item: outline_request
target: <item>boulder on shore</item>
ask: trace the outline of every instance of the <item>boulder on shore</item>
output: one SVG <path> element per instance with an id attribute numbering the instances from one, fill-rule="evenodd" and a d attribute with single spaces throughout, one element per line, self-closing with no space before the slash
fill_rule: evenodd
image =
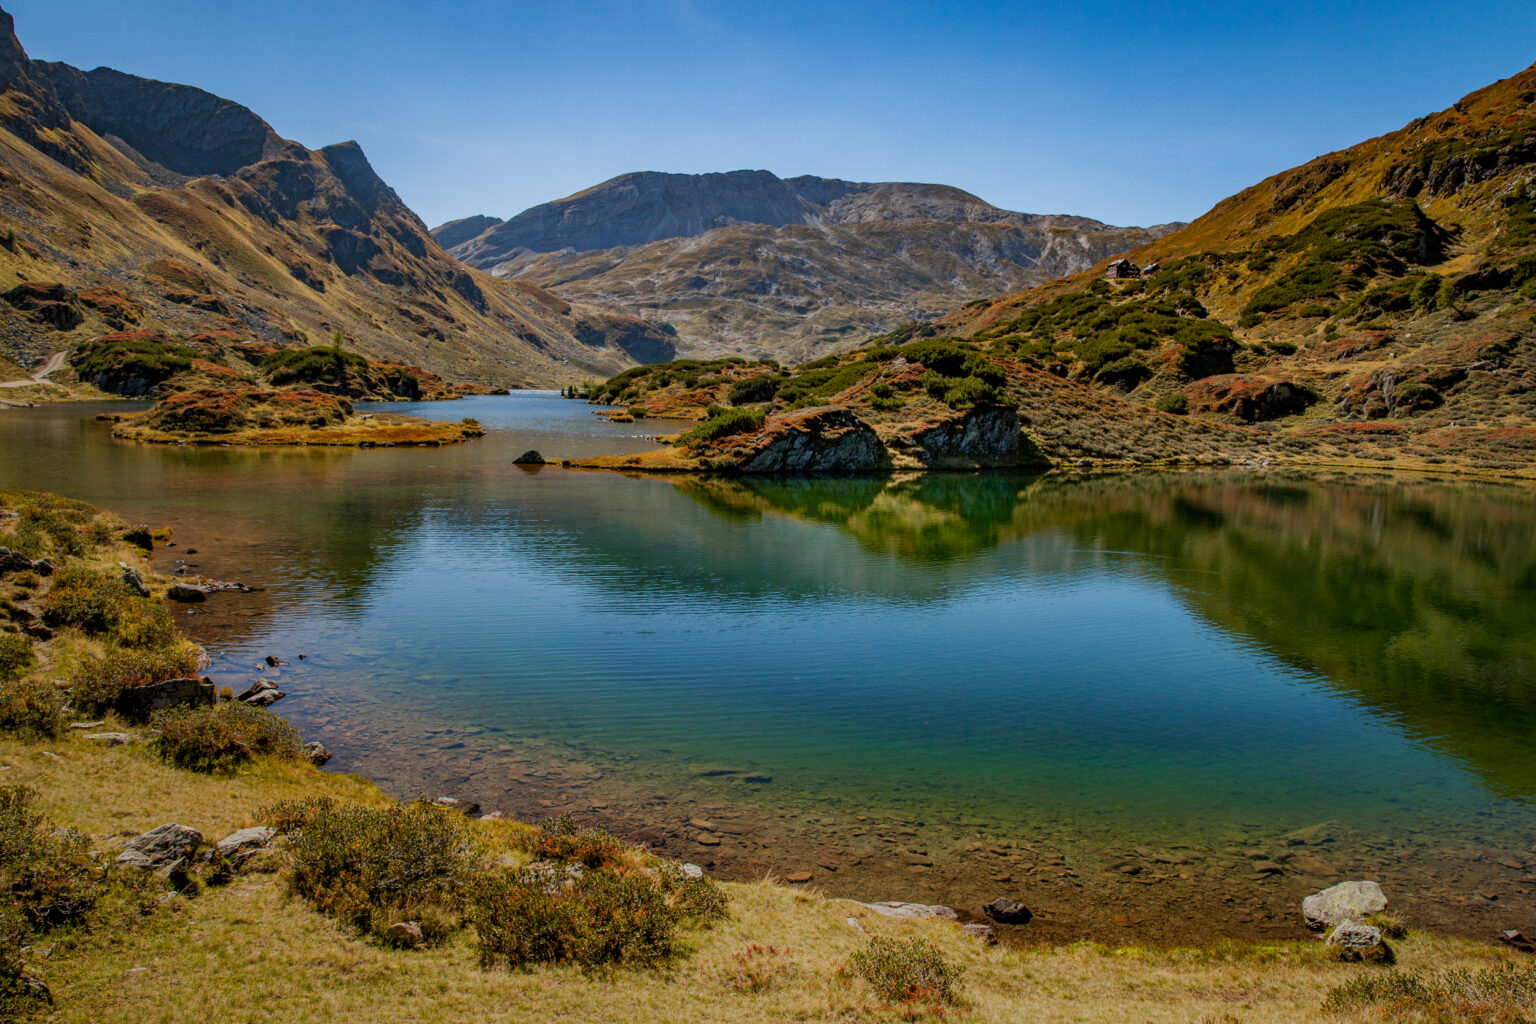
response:
<path id="1" fill-rule="evenodd" d="M 1327 936 L 1326 943 L 1339 959 L 1352 962 L 1391 963 L 1395 957 L 1379 929 L 1353 921 L 1343 921 Z"/>
<path id="2" fill-rule="evenodd" d="M 114 703 L 114 709 L 123 717 L 132 722 L 147 722 L 154 712 L 186 706 L 210 705 L 215 702 L 215 691 L 212 682 L 192 677 L 184 677 L 126 689 Z"/>
<path id="3" fill-rule="evenodd" d="M 1307 929 L 1318 931 L 1339 925 L 1346 921 L 1358 921 L 1386 909 L 1388 901 L 1377 882 L 1368 880 L 1342 882 L 1305 898 L 1302 905 L 1303 916 Z"/>
<path id="4" fill-rule="evenodd" d="M 132 867 L 169 874 L 175 874 L 185 871 L 193 855 L 204 841 L 201 833 L 194 829 L 174 823 L 167 823 L 140 835 L 128 843 L 115 859 L 119 866 Z"/>
<path id="5" fill-rule="evenodd" d="M 322 766 L 330 760 L 332 756 L 331 752 L 324 745 L 317 741 L 311 741 L 304 744 L 302 750 L 311 763 L 317 767 Z"/>

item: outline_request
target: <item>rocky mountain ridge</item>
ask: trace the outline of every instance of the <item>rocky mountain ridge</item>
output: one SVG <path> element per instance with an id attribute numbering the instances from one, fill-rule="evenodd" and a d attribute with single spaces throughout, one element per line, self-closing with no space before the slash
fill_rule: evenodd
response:
<path id="1" fill-rule="evenodd" d="M 495 279 L 452 260 L 352 142 L 312 150 L 279 137 L 259 116 L 241 105 L 188 86 L 152 81 L 103 67 L 92 71 L 27 58 L 7 13 L 0 11 L 0 341 L 0 352 L 23 365 L 37 363 L 50 351 L 77 348 L 96 336 L 117 331 L 235 332 L 254 344 L 303 347 L 341 332 L 350 348 L 373 358 L 416 365 L 452 378 L 505 386 L 559 383 L 673 355 L 669 334 L 636 318 L 583 309 L 532 285 Z"/>
<path id="2" fill-rule="evenodd" d="M 441 225 L 433 234 L 462 261 L 495 274 L 552 288 L 586 303 L 665 320 L 677 330 L 680 351 L 691 354 L 741 353 L 794 359 L 842 347 L 907 320 L 934 316 L 1003 287 L 1039 283 L 1151 239 L 1172 227 L 1118 228 L 1084 217 L 1025 214 L 1001 209 L 955 187 L 913 183 L 862 183 L 808 176 L 781 179 L 766 170 L 699 174 L 640 172 L 623 175 L 563 199 L 532 208 L 507 221 L 478 216 Z"/>

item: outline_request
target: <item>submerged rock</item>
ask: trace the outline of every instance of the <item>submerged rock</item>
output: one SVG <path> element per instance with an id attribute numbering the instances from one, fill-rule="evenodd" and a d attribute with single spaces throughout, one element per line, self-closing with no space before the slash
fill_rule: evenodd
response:
<path id="1" fill-rule="evenodd" d="M 194 585 L 182 583 L 176 583 L 168 589 L 166 596 L 169 600 L 181 603 L 201 603 L 207 600 L 207 592 L 203 589 Z"/>
<path id="2" fill-rule="evenodd" d="M 1033 914 L 1022 902 L 1005 898 L 998 898 L 987 904 L 984 910 L 986 916 L 999 923 L 1023 925 L 1028 923 L 1032 920 Z"/>
<path id="3" fill-rule="evenodd" d="M 1389 902 L 1376 881 L 1363 880 L 1343 882 L 1304 898 L 1302 908 L 1306 927 L 1314 931 L 1320 931 L 1347 921 L 1362 919 L 1385 909 Z"/>

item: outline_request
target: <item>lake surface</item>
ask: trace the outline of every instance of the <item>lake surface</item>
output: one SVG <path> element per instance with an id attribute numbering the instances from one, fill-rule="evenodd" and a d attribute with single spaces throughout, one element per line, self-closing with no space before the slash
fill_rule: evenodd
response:
<path id="1" fill-rule="evenodd" d="M 276 677 L 289 695 L 277 709 L 337 753 L 331 769 L 363 772 L 400 795 L 451 793 L 526 817 L 571 811 L 732 875 L 806 870 L 824 890 L 868 898 L 977 900 L 1016 892 L 1041 909 L 1040 936 L 1155 934 L 1169 913 L 1214 915 L 1230 935 L 1294 929 L 1294 898 L 1343 877 L 1376 876 L 1420 921 L 1467 932 L 1536 924 L 1536 494 L 1524 487 L 1395 477 L 1270 473 L 1099 475 L 952 474 L 812 481 L 658 478 L 510 465 L 528 447 L 550 456 L 645 450 L 656 424 L 610 424 L 548 392 L 400 408 L 436 418 L 476 417 L 489 431 L 482 441 L 444 449 L 288 451 L 131 446 L 112 442 L 93 405 L 0 411 L 0 486 L 54 489 L 176 533 L 156 564 L 265 587 L 180 613 L 187 631 L 211 649 L 220 685 Z M 269 653 L 291 662 L 277 673 L 256 665 Z"/>

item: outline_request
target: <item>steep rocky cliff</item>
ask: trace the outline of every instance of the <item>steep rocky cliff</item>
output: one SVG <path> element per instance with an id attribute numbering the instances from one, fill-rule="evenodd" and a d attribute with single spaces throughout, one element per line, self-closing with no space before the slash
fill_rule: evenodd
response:
<path id="1" fill-rule="evenodd" d="M 0 12 L 0 289 L 0 353 L 26 366 L 59 349 L 78 348 L 100 334 L 131 329 L 238 336 L 253 344 L 297 346 L 328 341 L 339 330 L 349 348 L 374 358 L 411 364 L 454 378 L 504 386 L 562 383 L 672 356 L 671 335 L 636 318 L 575 306 L 537 287 L 494 278 L 451 259 L 352 142 L 313 150 L 281 138 L 255 112 L 204 91 L 102 68 L 90 71 L 27 58 L 7 13 Z"/>
<path id="2" fill-rule="evenodd" d="M 765 170 L 696 174 L 630 173 L 503 221 L 471 217 L 436 228 L 438 240 L 471 266 L 552 288 L 593 305 L 664 319 L 676 328 L 680 350 L 693 354 L 738 353 L 800 359 L 841 347 L 909 320 L 939 315 L 970 299 L 1050 279 L 1152 239 L 1164 229 L 1115 228 L 1087 218 L 1025 214 L 1001 209 L 955 187 L 909 183 L 861 183 L 807 176 L 781 179 Z"/>

